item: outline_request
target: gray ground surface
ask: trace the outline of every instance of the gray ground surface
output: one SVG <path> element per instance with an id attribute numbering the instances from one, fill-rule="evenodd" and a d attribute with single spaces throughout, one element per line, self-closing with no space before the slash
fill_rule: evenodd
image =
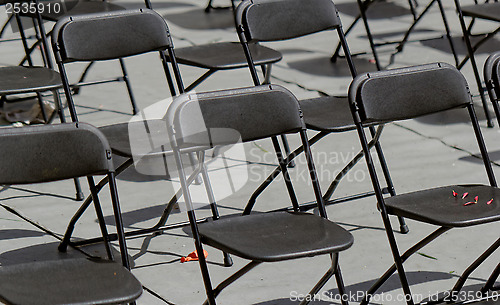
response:
<path id="1" fill-rule="evenodd" d="M 435 115 L 388 125 L 381 140 L 398 194 L 429 187 L 459 183 L 487 183 L 487 177 L 479 159 L 467 115 L 457 111 L 442 115 Z M 134 237 L 127 240 L 133 264 L 133 272 L 147 289 L 137 304 L 201 304 L 204 299 L 204 290 L 197 262 L 180 264 L 180 258 L 194 250 L 188 228 L 166 231 L 163 235 Z M 500 224 L 490 224 L 468 229 L 452 230 L 405 263 L 413 293 L 418 299 L 426 298 L 449 288 L 471 262 L 499 236 Z M 353 233 L 355 245 L 341 255 L 340 260 L 347 289 L 354 295 L 366 289 L 392 262 L 388 244 L 374 197 L 328 207 L 329 217 Z M 343 64 L 330 64 L 329 58 L 337 42 L 328 32 L 298 40 L 269 44 L 284 54 L 284 60 L 276 64 L 272 73 L 272 81 L 287 87 L 300 98 L 313 97 L 320 94 L 345 95 L 350 79 Z M 295 304 L 294 297 L 307 292 L 329 267 L 329 258 L 325 256 L 278 263 L 261 265 L 224 291 L 218 299 L 221 304 L 245 304 L 278 305 Z M 81 203 L 73 201 L 74 189 L 71 180 L 40 185 L 16 187 L 3 186 L 0 190 L 0 205 L 13 209 L 61 237 L 71 216 Z M 156 0 L 152 4 L 168 22 L 176 47 L 187 46 L 219 41 L 236 41 L 237 37 L 232 27 L 232 16 L 229 10 L 219 10 L 206 14 L 202 11 L 206 2 L 197 0 Z M 177 184 L 160 177 L 150 177 L 133 170 L 128 170 L 117 178 L 126 230 L 154 225 Z M 79 256 L 80 252 L 73 250 L 61 254 L 57 250 L 58 240 L 4 209 L 0 209 L 0 264 L 7 265 L 28 261 Z M 394 44 L 378 48 L 383 66 L 389 68 L 439 61 L 454 63 L 445 39 L 438 38 L 444 33 L 439 13 L 435 6 L 417 28 L 402 52 L 393 56 Z M 80 119 L 98 126 L 131 119 L 130 106 L 123 83 L 84 88 L 76 98 Z M 232 173 L 243 180 L 241 189 L 219 200 L 221 215 L 239 213 L 255 187 L 274 167 L 275 162 L 270 153 L 272 146 L 267 140 L 244 146 L 248 160 L 267 164 L 251 164 L 237 160 Z M 138 104 L 142 108 L 169 97 L 157 55 L 153 54 L 126 59 Z M 344 163 L 360 149 L 356 134 L 351 132 L 328 136 L 312 147 L 324 190 Z M 370 23 L 378 42 L 400 39 L 412 20 L 406 0 L 393 0 L 374 5 L 370 10 Z M 470 64 L 463 68 L 475 98 L 481 125 L 496 173 L 500 173 L 500 135 L 498 127 L 487 128 Z M 200 91 L 253 85 L 248 70 L 242 69 L 217 73 L 196 89 Z M 371 186 L 365 164 L 361 162 L 340 185 L 334 197 L 338 197 L 370 190 Z M 264 211 L 286 205 L 288 200 L 281 180 L 271 186 L 257 202 L 256 210 Z M 210 268 L 213 282 L 217 283 L 246 263 L 234 257 L 234 268 L 221 267 L 222 256 L 216 249 L 208 248 Z M 395 234 L 403 251 L 435 228 L 408 220 L 411 232 L 407 235 Z M 99 234 L 94 212 L 89 210 L 77 225 L 75 238 L 93 237 Z M 403 303 L 398 300 L 402 292 L 395 276 L 382 289 L 375 304 Z M 484 283 L 500 256 L 496 253 L 474 273 L 466 288 L 475 289 Z M 292 169 L 292 177 L 301 182 L 297 184 L 300 199 L 305 202 L 313 198 L 304 175 L 305 161 L 299 158 L 297 169 Z M 370 50 L 363 28 L 360 23 L 347 38 L 353 54 Z M 0 64 L 18 63 L 22 50 L 20 43 L 3 43 Z M 89 75 L 91 79 L 116 75 L 120 66 L 116 61 L 96 64 Z M 455 41 L 460 45 L 460 54 L 464 55 L 459 26 L 452 1 L 446 1 L 445 7 Z M 356 1 L 338 0 L 338 6 L 343 23 L 347 27 L 357 13 Z M 332 280 L 322 289 L 321 298 L 312 304 L 336 304 L 340 302 L 330 299 L 338 293 Z M 488 53 L 499 49 L 499 40 L 493 40 L 478 51 L 477 60 L 482 67 Z M 360 71 L 375 70 L 369 53 L 355 57 Z M 185 83 L 189 83 L 205 71 L 189 67 L 180 67 Z M 186 221 L 186 214 L 180 209 L 171 215 L 169 222 Z M 103 255 L 103 247 L 98 245 L 82 249 L 93 255 Z M 131 8 L 142 7 L 141 1 L 116 1 Z M 72 79 L 76 79 L 82 67 L 74 64 L 70 69 Z M 109 199 L 104 195 L 103 202 L 106 215 L 111 215 Z M 478 23 L 478 29 L 494 29 L 494 24 Z M 291 147 L 297 147 L 299 138 L 290 137 Z M 199 209 L 199 216 L 209 215 L 208 209 Z M 228 5 L 228 1 L 217 0 L 215 5 Z M 421 0 L 419 10 L 427 3 Z M 6 35 L 14 37 L 15 33 L 8 31 Z M 111 216 L 109 228 L 113 230 Z M 0 21 L 7 17 L 3 12 Z"/>

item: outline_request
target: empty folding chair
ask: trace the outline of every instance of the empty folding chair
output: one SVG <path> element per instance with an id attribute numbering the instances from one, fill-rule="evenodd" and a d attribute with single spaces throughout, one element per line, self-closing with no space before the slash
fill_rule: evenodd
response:
<path id="1" fill-rule="evenodd" d="M 68 124 L 33 126 L 23 128 L 0 128 L 0 148 L 1 160 L 0 184 L 5 185 L 31 184 L 56 181 L 78 177 L 87 176 L 89 181 L 93 181 L 92 175 L 107 175 L 110 182 L 110 192 L 119 240 L 121 263 L 113 262 L 109 242 L 106 248 L 110 260 L 89 257 L 30 262 L 0 267 L 0 302 L 7 304 L 37 305 L 42 304 L 112 304 L 132 302 L 142 294 L 142 287 L 138 280 L 127 270 L 129 266 L 119 206 L 109 145 L 103 134 L 91 125 L 83 123 L 72 123 Z M 108 234 L 100 210 L 96 204 L 96 211 L 104 237 Z M 97 194 L 93 187 L 93 195 Z"/>
<path id="2" fill-rule="evenodd" d="M 45 66 L 36 66 L 28 54 L 29 52 L 24 29 L 19 14 L 12 13 L 13 19 L 15 21 L 20 34 L 24 52 L 27 57 L 27 65 L 21 66 L 12 65 L 0 67 L 0 99 L 4 102 L 12 102 L 25 100 L 33 97 L 37 99 L 42 117 L 44 123 L 50 123 L 58 114 L 60 122 L 65 122 L 61 107 L 60 96 L 58 90 L 62 88 L 61 76 L 57 72 L 53 70 L 53 66 L 48 58 L 49 54 L 46 52 L 48 43 L 44 35 L 42 38 L 42 56 Z M 54 107 L 53 113 L 46 113 L 46 109 L 44 101 L 44 95 L 48 93 L 53 95 Z M 76 200 L 83 200 L 83 194 L 78 179 L 75 179 L 76 196 Z M 0 3 L 0 5 L 13 5 L 19 1 L 6 1 Z M 38 22 L 42 21 L 39 17 Z"/>
<path id="3" fill-rule="evenodd" d="M 306 130 L 296 98 L 288 91 L 282 87 L 274 85 L 254 87 L 187 95 L 183 97 L 185 102 L 171 104 L 165 117 L 182 188 L 182 195 L 187 207 L 197 253 L 203 253 L 203 243 L 250 261 L 247 265 L 222 282 L 217 288 L 213 288 L 204 255 L 198 256 L 208 298 L 206 303 L 215 305 L 215 299 L 222 290 L 250 270 L 264 262 L 273 262 L 330 254 L 332 260 L 330 268 L 310 293 L 311 297 L 317 293 L 330 277 L 335 275 L 340 293 L 345 295 L 338 259 L 339 252 L 348 249 L 354 241 L 350 233 L 334 223 L 328 220 L 306 134 Z M 196 218 L 188 182 L 198 175 L 202 175 L 210 202 L 216 200 L 210 186 L 210 179 L 206 169 L 204 152 L 210 148 L 257 140 L 271 137 L 281 167 L 285 174 L 285 180 L 294 211 L 284 212 L 255 213 L 250 215 L 222 218 L 197 225 Z M 298 133 L 304 146 L 312 187 L 320 215 L 300 212 L 290 179 L 281 152 L 277 136 L 287 133 Z M 185 170 L 185 165 L 182 161 L 182 154 L 197 151 L 199 158 L 195 170 L 187 177 Z"/>
<path id="4" fill-rule="evenodd" d="M 165 20 L 157 13 L 148 9 L 140 9 L 75 16 L 71 16 L 58 22 L 55 26 L 53 34 L 53 47 L 58 66 L 63 79 L 64 89 L 67 97 L 72 119 L 77 122 L 78 116 L 72 98 L 70 86 L 66 76 L 66 64 L 70 62 L 83 61 L 94 61 L 116 59 L 152 52 L 159 52 L 171 96 L 184 92 L 181 77 L 175 59 L 171 37 Z M 118 175 L 134 163 L 129 134 L 129 123 L 125 122 L 99 127 L 109 141 L 113 153 L 128 159 L 115 169 Z M 88 197 L 71 220 L 59 249 L 63 252 L 70 243 L 71 236 L 78 220 L 93 201 L 93 197 Z M 169 228 L 165 226 L 169 213 L 175 205 L 177 198 L 173 198 L 167 205 L 164 213 L 156 225 L 150 228 L 126 232 L 127 236 L 145 234 Z M 103 240 L 99 238 L 71 243 L 76 246 Z M 104 179 L 98 183 L 98 191 L 106 185 L 108 179 Z M 175 79 L 175 86 L 169 70 L 169 60 Z M 154 122 L 155 126 L 164 126 L 164 121 L 159 120 Z M 117 235 L 111 235 L 110 239 L 115 239 Z M 218 214 L 214 214 L 212 218 L 218 218 Z M 83 40 L 86 47 L 81 48 Z M 229 257 L 225 261 L 230 264 Z M 101 30 L 96 33 L 96 27 Z"/>
<path id="5" fill-rule="evenodd" d="M 492 32 L 485 34 L 481 34 L 482 38 L 473 44 L 472 45 L 471 38 L 474 34 L 472 32 L 474 23 L 479 20 L 483 20 L 491 22 L 500 22 L 500 3 L 496 1 L 492 2 L 488 1 L 482 2 L 475 1 L 476 4 L 463 6 L 461 5 L 460 0 L 454 0 L 455 5 L 458 15 L 462 31 L 463 37 L 467 50 L 467 55 L 457 67 L 460 69 L 464 66 L 467 61 L 470 60 L 473 70 L 477 86 L 485 112 L 489 127 L 493 126 L 491 121 L 489 112 L 487 107 L 487 103 L 483 88 L 482 81 L 474 54 L 479 47 L 495 35 L 500 29 L 500 25 Z M 465 20 L 466 16 L 472 18 L 470 24 L 466 25 Z M 496 108 L 495 111 L 499 111 Z"/>
<path id="6" fill-rule="evenodd" d="M 47 23 L 54 23 L 69 16 L 83 15 L 104 12 L 111 12 L 125 10 L 125 7 L 106 1 L 85 0 L 81 1 L 76 0 L 64 1 L 49 1 L 29 0 L 30 5 L 34 5 L 35 9 L 22 10 L 21 15 L 33 18 L 40 18 L 44 22 L 37 22 L 36 26 L 40 37 L 30 48 L 30 52 L 34 51 L 45 36 L 50 34 L 53 29 L 46 29 Z M 136 114 L 138 110 L 133 93 L 125 63 L 121 58 L 119 60 L 121 75 L 117 77 L 113 77 L 106 79 L 91 81 L 86 80 L 87 76 L 94 63 L 90 62 L 84 69 L 78 81 L 72 84 L 72 89 L 75 94 L 79 93 L 80 88 L 84 86 L 114 82 L 124 82 L 132 107 L 132 113 Z"/>
<path id="7" fill-rule="evenodd" d="M 497 52 L 490 55 L 485 62 L 483 71 L 485 84 L 488 91 L 488 95 L 493 106 L 497 120 L 500 127 L 500 109 L 498 104 L 500 95 L 500 63 L 499 65 L 500 57 L 500 52 Z"/>
<path id="8" fill-rule="evenodd" d="M 177 48 L 175 53 L 178 64 L 190 66 L 205 70 L 208 70 L 190 84 L 186 86 L 186 91 L 190 91 L 194 89 L 213 74 L 218 71 L 225 71 L 243 68 L 247 68 L 247 60 L 238 42 L 216 42 L 186 47 Z M 256 65 L 260 65 L 267 81 L 270 78 L 272 65 L 282 59 L 281 53 L 268 47 L 253 43 L 250 47 L 254 53 Z M 149 0 L 145 0 L 147 9 L 155 9 Z M 207 7 L 207 9 L 212 7 L 210 2 Z M 234 9 L 234 2 L 231 0 L 231 3 Z"/>
<path id="9" fill-rule="evenodd" d="M 442 2 L 441 0 L 430 0 L 426 7 L 418 14 L 415 9 L 420 5 L 413 0 L 408 0 L 408 4 L 414 20 L 400 41 L 392 41 L 376 44 L 373 38 L 373 35 L 370 28 L 368 19 L 366 14 L 369 7 L 377 2 L 372 0 L 357 0 L 357 2 L 360 13 L 351 24 L 347 28 L 346 35 L 350 32 L 358 21 L 362 19 L 377 69 L 382 71 L 382 67 L 378 57 L 376 47 L 389 44 L 397 44 L 394 55 L 402 51 L 403 48 L 408 39 L 410 34 L 416 26 L 422 19 L 434 4 L 437 3 L 446 32 L 446 36 L 456 60 L 456 54 L 453 42 L 452 41 L 449 27 Z M 340 45 L 339 43 L 332 57 L 332 62 L 336 61 L 340 51 Z"/>
<path id="10" fill-rule="evenodd" d="M 40 109 L 44 122 L 48 123 L 52 120 L 59 110 L 59 103 L 57 91 L 62 85 L 59 74 L 52 70 L 52 66 L 42 67 L 44 66 L 35 66 L 30 57 L 28 59 L 27 66 L 19 66 L 15 65 L 5 66 L 0 68 L 0 97 L 4 102 L 8 101 L 6 96 L 17 96 L 22 95 L 22 98 L 17 98 L 20 100 L 27 98 L 25 94 L 30 94 L 38 99 Z M 55 111 L 50 115 L 46 113 L 43 101 L 42 94 L 47 92 L 52 93 L 54 97 Z M 28 47 L 26 43 L 26 37 L 19 15 L 15 13 L 12 13 L 13 20 L 15 21 L 23 43 L 24 51 L 28 53 Z M 0 5 L 14 5 L 18 1 L 3 1 Z M 46 59 L 48 53 L 42 52 L 43 59 Z"/>
<path id="11" fill-rule="evenodd" d="M 331 0 L 274 0 L 270 1 L 258 0 L 245 0 L 237 7 L 237 27 L 240 39 L 247 58 L 251 74 L 255 85 L 259 85 L 260 81 L 255 69 L 254 54 L 249 46 L 249 42 L 270 42 L 297 38 L 320 32 L 335 31 L 341 43 L 351 75 L 355 77 L 356 71 L 344 35 L 341 22 L 336 8 Z M 350 114 L 349 106 L 347 97 L 326 96 L 326 97 L 313 98 L 299 101 L 307 128 L 319 132 L 310 139 L 310 143 L 314 144 L 328 134 L 355 130 L 355 126 Z M 373 195 L 373 192 L 358 194 L 332 200 L 330 199 L 341 180 L 347 173 L 363 156 L 360 152 L 336 177 L 326 192 L 323 197 L 329 204 L 338 203 Z M 394 195 L 395 191 L 386 167 L 381 147 L 378 141 L 382 128 L 376 132 L 374 128 L 369 127 L 374 139 L 369 146 L 375 146 L 386 177 L 388 187 L 383 191 Z M 274 179 L 282 169 L 278 167 L 255 192 L 250 199 L 244 213 L 249 213 L 255 203 L 257 197 Z M 290 161 L 303 151 L 299 147 L 286 158 Z M 406 233 L 408 229 L 403 219 L 400 219 L 401 232 Z M 315 206 L 305 205 L 301 207 L 305 209 Z"/>
<path id="12" fill-rule="evenodd" d="M 350 86 L 349 97 L 354 118 L 370 175 L 395 263 L 367 292 L 366 296 L 361 304 L 368 304 L 370 297 L 397 269 L 408 304 L 414 304 L 403 264 L 409 257 L 441 235 L 453 228 L 462 228 L 500 221 L 500 194 L 482 136 L 466 81 L 462 74 L 453 66 L 443 63 L 435 63 L 380 72 L 368 73 L 358 76 Z M 386 198 L 382 194 L 378 177 L 368 147 L 364 127 L 373 124 L 379 124 L 408 119 L 458 108 L 467 108 L 489 181 L 490 185 L 473 184 L 444 186 L 421 190 Z M 401 254 L 393 233 L 389 215 L 395 215 L 436 226 L 437 229 Z M 498 239 L 466 269 L 448 294 L 455 295 L 460 291 L 470 274 L 490 256 L 500 245 L 500 239 Z M 485 293 L 490 290 L 498 277 L 499 266 L 493 272 L 481 292 Z M 463 198 L 463 193 L 469 193 L 467 197 Z M 433 169 L 429 168 L 430 176 Z"/>

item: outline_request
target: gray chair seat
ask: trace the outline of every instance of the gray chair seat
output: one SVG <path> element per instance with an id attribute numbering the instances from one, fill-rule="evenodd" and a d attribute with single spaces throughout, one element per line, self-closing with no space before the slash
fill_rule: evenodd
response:
<path id="1" fill-rule="evenodd" d="M 123 157 L 132 157 L 132 151 L 129 137 L 134 136 L 134 132 L 130 132 L 129 127 L 134 128 L 128 122 L 99 127 L 99 129 L 107 138 L 111 148 L 114 153 Z M 166 123 L 162 120 L 147 120 L 148 125 L 147 128 L 151 131 L 153 130 L 162 135 L 166 134 Z M 142 137 L 142 134 L 138 134 L 134 139 L 134 145 L 140 147 L 142 142 L 146 147 L 151 145 L 151 139 L 147 137 Z M 144 128 L 141 122 L 132 124 L 139 124 L 138 128 Z M 165 144 L 169 142 L 165 135 Z"/>
<path id="2" fill-rule="evenodd" d="M 453 185 L 408 193 L 385 199 L 386 206 L 389 213 L 436 225 L 448 227 L 463 227 L 481 224 L 500 220 L 500 189 L 482 185 Z M 466 202 L 474 201 L 475 196 L 479 197 L 478 203 L 464 206 Z M 460 198 L 466 192 L 470 194 L 464 199 Z M 452 190 L 458 193 L 457 197 L 453 196 Z M 493 203 L 488 205 L 487 202 L 493 198 Z"/>
<path id="3" fill-rule="evenodd" d="M 308 129 L 320 131 L 339 132 L 351 130 L 355 130 L 355 126 L 349 106 L 347 97 L 338 97 L 329 96 L 303 100 L 299 101 L 300 106 L 304 116 L 304 120 Z"/>
<path id="4" fill-rule="evenodd" d="M 89 14 L 122 10 L 126 9 L 122 6 L 104 1 L 86 1 L 88 0 L 79 1 L 71 0 L 62 2 L 57 0 L 56 1 L 42 2 L 47 8 L 42 11 L 40 11 L 42 19 L 51 21 L 56 22 L 62 18 L 68 16 L 72 16 L 85 14 Z M 22 16 L 35 17 L 35 14 L 27 12 L 21 14 Z M 61 5 L 61 10 L 56 9 L 56 5 Z"/>
<path id="5" fill-rule="evenodd" d="M 478 5 L 469 5 L 461 7 L 463 12 L 464 16 L 475 17 L 488 20 L 496 21 L 500 21 L 500 3 L 485 3 Z"/>
<path id="6" fill-rule="evenodd" d="M 210 245 L 228 253 L 233 254 L 246 259 L 263 262 L 270 262 L 312 256 L 329 253 L 335 253 L 349 248 L 353 243 L 353 237 L 349 232 L 332 222 L 319 216 L 307 213 L 285 212 L 277 212 L 252 215 L 230 217 L 204 223 L 198 225 L 203 243 Z"/>
<path id="7" fill-rule="evenodd" d="M 241 68 L 248 66 L 244 52 L 239 42 L 222 42 L 220 43 L 216 43 L 180 48 L 176 48 L 175 52 L 178 63 L 194 66 L 207 69 L 214 69 L 221 70 Z M 250 48 L 256 65 L 266 64 L 278 62 L 283 58 L 280 52 L 264 46 L 255 44 L 251 44 Z"/>
<path id="8" fill-rule="evenodd" d="M 128 157 L 132 156 L 132 154 L 128 132 L 128 123 L 121 123 L 119 124 L 109 125 L 107 126 L 99 127 L 99 129 L 106 137 L 114 154 L 124 157 Z"/>
<path id="9" fill-rule="evenodd" d="M 103 260 L 81 258 L 77 259 L 65 259 L 54 261 L 44 261 L 0 267 L 0 294 L 3 302 L 10 304 L 34 305 L 81 304 L 114 304 L 131 302 L 139 297 L 142 292 L 142 287 L 139 281 L 123 266 L 114 262 Z"/>
<path id="10" fill-rule="evenodd" d="M 0 67 L 0 79 L 3 79 L 0 83 L 0 95 L 31 93 L 30 92 L 53 90 L 62 87 L 61 77 L 58 73 L 50 69 L 41 67 L 8 66 L 10 67 Z"/>

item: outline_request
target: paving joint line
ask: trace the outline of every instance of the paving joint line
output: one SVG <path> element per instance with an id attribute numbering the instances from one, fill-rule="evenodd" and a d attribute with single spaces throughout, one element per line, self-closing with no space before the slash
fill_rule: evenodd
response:
<path id="1" fill-rule="evenodd" d="M 406 126 L 404 126 L 398 123 L 393 122 L 392 124 L 398 127 L 406 130 L 426 139 L 435 140 L 439 141 L 441 143 L 445 146 L 452 149 L 467 153 L 469 156 L 477 159 L 482 160 L 482 158 L 476 154 L 473 153 L 463 148 L 453 145 L 447 143 L 443 140 L 437 137 L 429 136 L 417 131 L 416 130 Z M 490 163 L 495 166 L 500 167 L 500 163 L 490 160 Z"/>

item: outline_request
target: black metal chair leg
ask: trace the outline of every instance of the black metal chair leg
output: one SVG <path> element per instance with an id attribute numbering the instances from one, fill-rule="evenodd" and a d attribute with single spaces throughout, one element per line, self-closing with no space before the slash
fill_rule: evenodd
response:
<path id="1" fill-rule="evenodd" d="M 210 12 L 213 7 L 212 4 L 213 0 L 209 0 L 209 1 L 205 9 L 205 12 L 208 13 Z"/>
<path id="2" fill-rule="evenodd" d="M 385 158 L 379 141 L 376 141 L 375 146 L 376 151 L 378 156 L 383 173 L 387 186 L 390 195 L 395 197 L 396 193 L 395 190 Z M 398 220 L 400 225 L 400 233 L 405 234 L 409 233 L 409 229 L 403 217 L 398 216 Z M 370 127 L 370 132 L 373 138 L 376 133 L 374 127 Z"/>
<path id="3" fill-rule="evenodd" d="M 338 57 L 341 49 L 341 44 L 342 43 L 338 42 L 335 50 L 330 60 L 332 63 L 336 63 Z M 354 20 L 344 32 L 344 33 L 346 37 L 354 27 L 359 20 L 361 19 L 361 15 L 357 15 L 355 19 Z"/>
<path id="4" fill-rule="evenodd" d="M 305 305 L 309 304 L 311 299 L 313 299 L 313 296 L 319 292 L 319 291 L 326 283 L 335 273 L 334 269 L 333 265 L 323 276 L 318 282 L 311 290 L 308 295 L 312 297 L 307 298 L 303 298 L 305 299 L 299 304 L 301 305 Z"/>
<path id="5" fill-rule="evenodd" d="M 83 193 L 81 189 L 81 185 L 79 179 L 77 178 L 74 179 L 75 189 L 76 193 L 75 198 L 76 201 L 81 201 L 85 198 L 84 197 Z"/>
<path id="6" fill-rule="evenodd" d="M 362 0 L 357 0 L 358 5 L 360 10 L 360 12 L 365 28 L 366 32 L 370 45 L 375 62 L 377 70 L 382 70 L 379 59 L 377 53 L 373 38 L 368 22 L 366 14 L 366 9 L 362 2 Z"/>
<path id="7" fill-rule="evenodd" d="M 285 135 L 282 135 L 281 138 L 283 146 L 284 151 L 287 156 L 290 154 L 290 149 L 287 138 Z M 293 168 L 295 167 L 295 163 L 293 160 L 289 162 L 288 165 L 289 168 Z"/>
<path id="8" fill-rule="evenodd" d="M 455 48 L 452 37 L 451 38 L 451 33 L 448 22 L 446 17 L 444 8 L 441 0 L 437 0 L 438 5 L 440 10 L 440 13 L 442 18 L 446 33 L 446 36 L 449 42 L 452 53 L 453 54 L 456 65 L 459 65 L 458 54 Z"/>
<path id="9" fill-rule="evenodd" d="M 457 281 L 455 285 L 452 290 L 453 291 L 460 291 L 463 286 L 470 275 L 475 270 L 492 254 L 500 247 L 500 238 L 498 238 L 494 243 L 475 260 L 462 274 L 460 278 Z M 498 272 L 500 272 L 500 271 L 496 270 L 498 277 Z M 498 265 L 497 268 L 498 269 Z"/>
<path id="10" fill-rule="evenodd" d="M 464 17 L 460 5 L 459 0 L 455 0 L 455 5 L 459 14 L 459 19 L 467 49 L 468 55 L 470 59 L 474 74 L 477 86 L 480 96 L 486 118 L 488 127 L 493 127 L 493 123 L 489 111 L 488 106 L 482 85 L 482 81 L 480 76 L 471 43 L 467 28 L 464 21 Z"/>
<path id="11" fill-rule="evenodd" d="M 62 106 L 59 93 L 56 91 L 54 91 L 54 100 L 56 107 L 56 111 L 59 117 L 61 123 L 65 123 L 66 121 L 64 114 L 62 110 Z M 75 192 L 76 190 L 75 199 L 77 201 L 81 201 L 85 198 L 84 197 L 79 179 L 80 178 L 74 178 Z M 65 253 L 66 249 L 64 246 L 64 251 L 61 251 Z"/>
<path id="12" fill-rule="evenodd" d="M 436 230 L 417 243 L 407 250 L 400 256 L 402 263 L 404 263 L 409 257 L 422 248 L 452 228 L 441 227 Z M 371 287 L 367 290 L 363 299 L 360 303 L 360 305 L 366 305 L 370 302 L 370 297 L 387 281 L 396 270 L 396 264 L 394 263 Z"/>
<path id="13" fill-rule="evenodd" d="M 494 270 L 491 275 L 488 279 L 485 285 L 481 288 L 481 292 L 484 294 L 491 290 L 493 290 L 494 286 L 494 285 L 496 281 L 500 275 L 500 263 L 499 263 Z"/>
<path id="14" fill-rule="evenodd" d="M 347 295 L 344 283 L 342 277 L 341 273 L 340 266 L 338 263 L 338 259 L 337 258 L 337 263 L 335 275 L 336 280 L 339 292 L 339 293 L 342 297 L 341 298 L 341 304 L 344 305 L 349 305 L 348 299 L 343 297 L 343 296 L 347 296 Z"/>
<path id="15" fill-rule="evenodd" d="M 109 235 L 107 230 L 106 225 L 97 190 L 93 177 L 86 177 L 91 191 L 91 195 L 93 199 L 96 214 L 101 231 L 105 247 L 105 249 L 109 259 L 112 260 L 114 259 L 109 240 Z"/>
<path id="16" fill-rule="evenodd" d="M 210 204 L 212 215 L 212 220 L 216 220 L 220 218 L 216 202 L 216 200 L 213 195 L 213 192 L 212 187 L 207 173 L 207 169 L 204 165 L 202 168 L 201 174 L 207 193 L 207 194 Z M 224 265 L 225 267 L 229 267 L 233 265 L 233 262 L 231 257 L 228 253 L 224 252 L 223 253 L 223 257 Z"/>
<path id="17" fill-rule="evenodd" d="M 418 6 L 418 2 L 417 4 L 416 0 L 414 4 L 414 0 L 408 0 L 408 5 L 409 3 L 411 13 L 415 22 L 416 18 L 417 20 L 417 13 L 415 9 L 415 6 Z"/>
<path id="18" fill-rule="evenodd" d="M 403 38 L 400 42 L 396 48 L 396 53 L 402 52 L 404 46 L 408 40 L 409 36 L 413 30 L 423 17 L 436 1 L 437 0 L 433 0 L 429 2 L 429 3 L 426 7 L 418 16 L 411 25 L 406 32 Z"/>
<path id="19" fill-rule="evenodd" d="M 123 79 L 126 85 L 127 91 L 128 92 L 132 107 L 132 110 L 134 115 L 138 113 L 138 109 L 133 93 L 132 88 L 130 83 L 129 78 L 125 65 L 124 60 L 120 58 L 119 61 L 123 75 Z"/>

